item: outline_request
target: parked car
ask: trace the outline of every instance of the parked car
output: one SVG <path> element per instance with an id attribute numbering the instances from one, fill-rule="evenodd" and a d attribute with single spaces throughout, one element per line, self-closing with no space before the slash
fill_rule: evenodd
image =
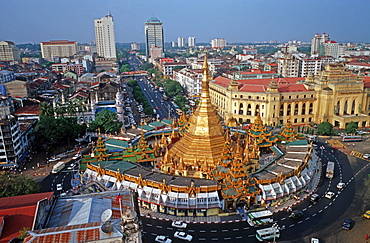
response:
<path id="1" fill-rule="evenodd" d="M 156 242 L 165 243 L 171 243 L 172 241 L 171 239 L 167 237 L 162 235 L 157 235 L 159 236 L 156 236 L 155 240 Z"/>
<path id="2" fill-rule="evenodd" d="M 370 210 L 367 210 L 363 215 L 364 217 L 370 219 Z"/>
<path id="3" fill-rule="evenodd" d="M 76 154 L 71 158 L 74 160 L 75 160 L 81 157 L 82 156 L 78 153 Z"/>
<path id="4" fill-rule="evenodd" d="M 352 225 L 352 221 L 349 219 L 344 219 L 342 226 L 342 229 L 346 230 L 350 230 Z"/>
<path id="5" fill-rule="evenodd" d="M 319 239 L 317 238 L 311 238 L 311 243 L 319 243 Z"/>
<path id="6" fill-rule="evenodd" d="M 187 226 L 188 225 L 184 222 L 180 221 L 173 221 L 171 225 L 174 227 L 179 228 L 186 228 Z"/>
<path id="7" fill-rule="evenodd" d="M 184 240 L 191 241 L 193 237 L 190 235 L 184 232 L 177 231 L 174 233 L 174 237 L 177 238 Z"/>
<path id="8" fill-rule="evenodd" d="M 370 158 L 370 154 L 364 154 L 363 157 L 365 159 L 369 159 Z"/>
<path id="9" fill-rule="evenodd" d="M 302 218 L 304 214 L 302 213 L 304 212 L 296 210 L 294 211 L 293 211 L 289 217 L 294 218 L 292 219 L 297 219 Z"/>
<path id="10" fill-rule="evenodd" d="M 336 193 L 330 191 L 325 194 L 325 198 L 329 199 L 333 199 L 332 198 L 335 194 Z"/>

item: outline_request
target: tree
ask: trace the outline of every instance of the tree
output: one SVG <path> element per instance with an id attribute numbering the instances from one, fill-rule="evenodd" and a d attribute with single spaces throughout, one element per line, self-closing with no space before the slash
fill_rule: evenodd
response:
<path id="1" fill-rule="evenodd" d="M 0 184 L 2 188 L 0 191 L 0 198 L 3 197 L 8 197 L 38 193 L 42 192 L 41 187 L 38 183 L 32 180 L 27 178 L 23 175 L 16 174 L 12 174 L 7 172 L 0 172 Z"/>
<path id="2" fill-rule="evenodd" d="M 70 100 L 68 100 L 65 105 L 65 111 L 66 111 L 68 115 L 72 116 L 76 114 L 77 110 L 77 105 L 74 101 Z"/>
<path id="3" fill-rule="evenodd" d="M 348 123 L 345 129 L 345 132 L 349 134 L 353 134 L 357 132 L 356 131 L 358 128 L 358 124 L 356 122 L 350 121 L 352 122 Z"/>
<path id="4" fill-rule="evenodd" d="M 151 63 L 144 63 L 142 64 L 140 69 L 143 70 L 148 71 L 149 69 L 153 69 L 153 64 Z"/>
<path id="5" fill-rule="evenodd" d="M 40 107 L 39 110 L 41 111 L 40 116 L 44 116 L 53 117 L 54 115 L 54 109 L 51 104 L 46 102 L 42 102 Z"/>
<path id="6" fill-rule="evenodd" d="M 317 133 L 321 135 L 331 135 L 333 132 L 333 125 L 328 122 L 323 122 L 318 125 Z"/>
<path id="7" fill-rule="evenodd" d="M 183 89 L 181 85 L 177 82 L 170 79 L 166 79 L 165 92 L 168 97 L 172 98 L 176 96 L 177 95 L 181 95 L 183 93 Z"/>
<path id="8" fill-rule="evenodd" d="M 115 133 L 120 131 L 123 124 L 123 123 L 118 121 L 118 119 L 117 114 L 112 111 L 105 109 L 103 109 L 103 110 L 97 113 L 96 116 L 95 121 L 92 121 L 89 125 L 89 129 L 90 131 L 94 131 L 98 130 L 99 127 L 102 132 L 111 133 Z"/>

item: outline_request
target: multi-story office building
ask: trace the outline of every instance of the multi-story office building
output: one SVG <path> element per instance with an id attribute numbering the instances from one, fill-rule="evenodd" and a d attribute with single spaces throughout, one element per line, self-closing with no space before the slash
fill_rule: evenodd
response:
<path id="1" fill-rule="evenodd" d="M 131 43 L 131 51 L 139 51 L 140 49 L 140 44 L 138 43 Z"/>
<path id="2" fill-rule="evenodd" d="M 310 73 L 314 75 L 318 75 L 320 71 L 321 71 L 323 67 L 323 63 L 321 58 L 304 58 L 299 60 L 299 77 L 307 77 Z"/>
<path id="3" fill-rule="evenodd" d="M 164 46 L 164 35 L 162 23 L 157 18 L 153 17 L 152 16 L 145 24 L 145 28 L 146 48 L 146 56 L 150 56 L 151 51 L 152 47 L 161 48 L 162 50 L 162 54 L 163 56 Z"/>
<path id="4" fill-rule="evenodd" d="M 310 73 L 317 75 L 322 69 L 324 65 L 323 64 L 323 60 L 320 58 L 303 58 L 297 54 L 290 54 L 286 53 L 283 57 L 278 59 L 278 73 L 283 77 L 305 77 Z"/>
<path id="5" fill-rule="evenodd" d="M 177 71 L 173 71 L 173 79 L 178 82 L 179 82 L 182 87 L 187 91 L 187 95 L 190 97 L 194 98 L 196 97 L 200 97 L 201 92 L 202 88 L 202 78 L 203 70 L 201 69 L 191 69 L 185 68 Z"/>
<path id="6" fill-rule="evenodd" d="M 196 42 L 196 38 L 194 37 L 188 37 L 188 47 L 195 47 Z"/>
<path id="7" fill-rule="evenodd" d="M 286 124 L 289 118 L 293 124 L 300 125 L 306 125 L 312 122 L 319 124 L 328 121 L 334 126 L 340 129 L 344 129 L 349 122 L 356 122 L 359 127 L 370 127 L 370 80 L 366 77 L 356 76 L 346 69 L 345 65 L 341 63 L 326 65 L 325 69 L 315 76 L 311 74 L 305 78 L 301 77 L 281 78 L 277 79 L 239 80 L 232 80 L 219 76 L 209 83 L 211 102 L 217 107 L 220 116 L 227 120 L 234 117 L 239 123 L 252 123 L 258 113 L 264 124 L 275 126 L 279 124 Z"/>
<path id="8" fill-rule="evenodd" d="M 11 97 L 0 96 L 0 116 L 1 120 L 0 127 L 0 162 L 1 166 L 15 164 L 20 157 L 22 150 L 22 145 L 20 127 L 17 118 L 11 114 L 15 111 L 13 100 Z"/>
<path id="9" fill-rule="evenodd" d="M 212 39 L 211 42 L 211 47 L 214 48 L 224 48 L 226 45 L 226 40 L 222 38 L 215 38 L 217 39 Z"/>
<path id="10" fill-rule="evenodd" d="M 53 60 L 56 57 L 68 57 L 72 56 L 78 52 L 78 45 L 77 41 L 59 40 L 52 40 L 54 41 L 46 42 L 41 42 L 40 44 L 42 56 L 42 58 L 49 60 Z"/>
<path id="11" fill-rule="evenodd" d="M 178 37 L 178 47 L 180 47 L 180 48 L 185 46 L 185 38 L 181 37 Z"/>
<path id="12" fill-rule="evenodd" d="M 114 22 L 112 17 L 110 13 L 108 13 L 108 15 L 99 19 L 95 19 L 94 21 L 95 31 L 95 39 L 97 50 L 97 52 L 100 57 L 107 58 L 116 58 L 116 48 L 115 37 Z"/>
<path id="13" fill-rule="evenodd" d="M 327 56 L 331 56 L 338 59 L 339 55 L 343 53 L 343 49 L 337 42 L 333 41 L 326 41 L 324 45 L 325 55 Z"/>
<path id="14" fill-rule="evenodd" d="M 18 47 L 16 47 L 15 43 L 14 43 L 10 41 L 0 41 L 0 60 L 3 61 L 9 61 L 16 60 L 20 61 L 20 55 Z"/>
<path id="15" fill-rule="evenodd" d="M 318 34 L 317 34 L 312 38 L 311 45 L 311 55 L 323 55 L 323 51 L 322 47 L 324 44 L 326 42 L 330 40 L 329 35 L 325 33 L 324 32 L 321 36 Z"/>

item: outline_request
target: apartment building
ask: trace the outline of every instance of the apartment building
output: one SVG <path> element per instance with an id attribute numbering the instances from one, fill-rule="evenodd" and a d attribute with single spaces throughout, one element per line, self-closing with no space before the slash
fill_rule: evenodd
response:
<path id="1" fill-rule="evenodd" d="M 78 45 L 77 41 L 59 40 L 53 40 L 49 42 L 41 42 L 40 45 L 41 49 L 42 57 L 43 58 L 47 60 L 54 60 L 55 57 L 68 57 L 72 56 L 78 52 Z"/>
<path id="2" fill-rule="evenodd" d="M 14 43 L 10 41 L 0 41 L 0 61 L 10 61 L 15 60 L 20 61 L 20 55 L 18 47 L 16 47 L 15 43 Z"/>
<path id="3" fill-rule="evenodd" d="M 195 98 L 200 97 L 201 92 L 202 88 L 202 83 L 201 85 L 203 73 L 202 69 L 195 69 L 183 68 L 183 69 L 175 71 L 173 71 L 173 80 L 174 80 L 180 83 L 182 87 L 186 90 L 189 97 Z"/>

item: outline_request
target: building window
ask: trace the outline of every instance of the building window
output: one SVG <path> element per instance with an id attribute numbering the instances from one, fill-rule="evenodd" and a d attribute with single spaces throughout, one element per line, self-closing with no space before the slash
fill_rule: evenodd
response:
<path id="1" fill-rule="evenodd" d="M 297 119 L 294 119 L 294 123 L 297 123 L 298 122 Z"/>
<path id="2" fill-rule="evenodd" d="M 287 109 L 287 114 L 288 116 L 291 115 L 291 104 L 288 104 Z"/>
<path id="3" fill-rule="evenodd" d="M 301 121 L 303 124 L 305 122 L 305 118 L 302 118 Z"/>

